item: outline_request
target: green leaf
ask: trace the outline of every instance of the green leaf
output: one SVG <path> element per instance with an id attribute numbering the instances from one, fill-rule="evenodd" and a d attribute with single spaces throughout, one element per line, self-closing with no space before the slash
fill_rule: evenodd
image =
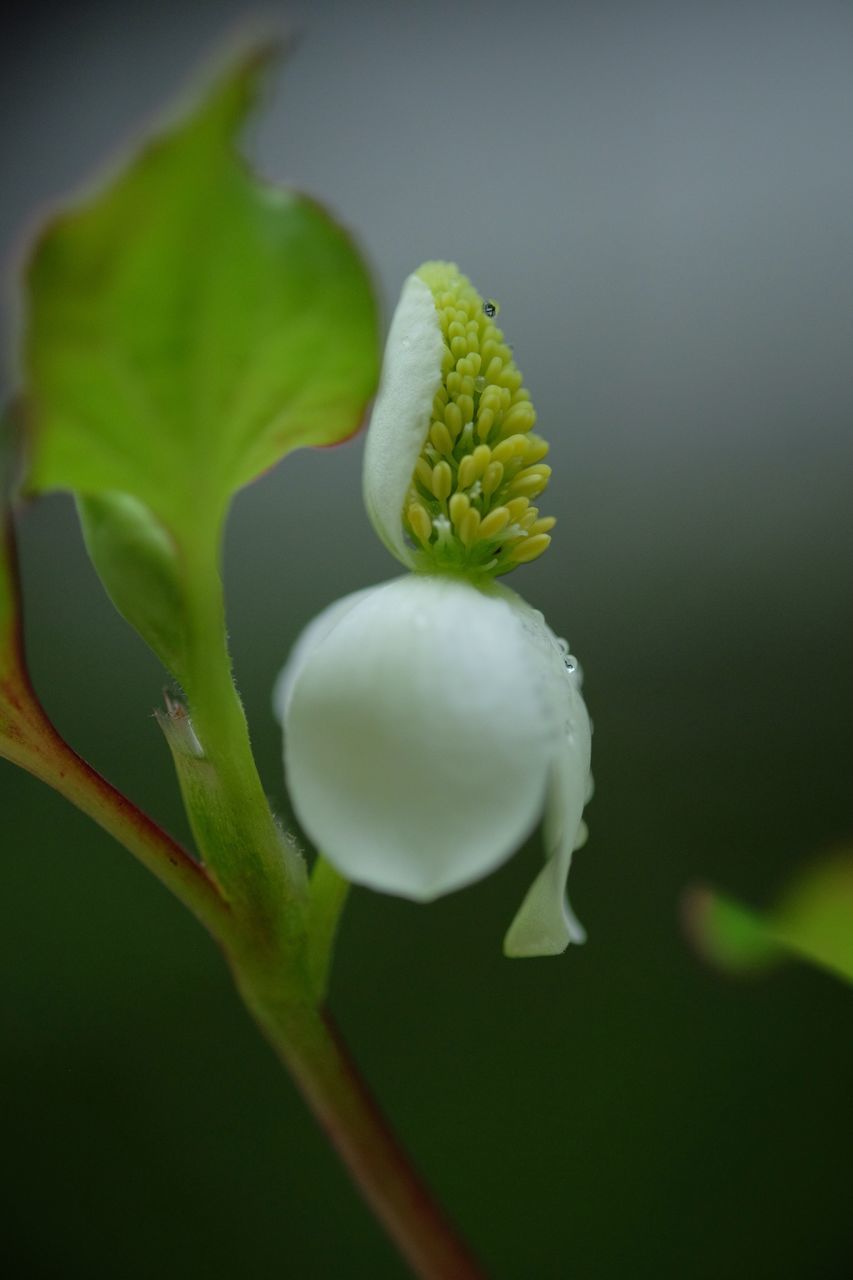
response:
<path id="1" fill-rule="evenodd" d="M 78 498 L 78 511 L 88 553 L 115 607 L 177 676 L 185 669 L 186 609 L 180 563 L 173 538 L 146 506 L 131 495 L 116 492 Z"/>
<path id="2" fill-rule="evenodd" d="M 184 551 L 215 560 L 223 517 L 233 493 L 296 447 L 336 442 L 356 430 L 378 374 L 377 311 L 366 267 L 347 233 L 312 199 L 257 180 L 234 147 L 270 55 L 265 51 L 245 59 L 216 82 L 192 113 L 145 145 L 120 175 L 87 201 L 53 219 L 39 238 L 28 265 L 24 355 L 27 414 L 31 431 L 29 487 L 34 493 L 62 487 L 80 495 L 89 548 L 115 602 L 170 665 L 181 646 L 179 608 Z"/>
<path id="3" fill-rule="evenodd" d="M 348 236 L 313 200 L 257 181 L 233 147 L 266 63 L 266 55 L 249 58 L 218 82 L 188 118 L 145 146 L 122 175 L 91 200 L 54 220 L 41 235 L 27 273 L 29 308 L 25 355 L 34 440 L 30 485 L 34 489 L 68 488 L 86 494 L 119 491 L 134 495 L 178 534 L 211 508 L 222 511 L 232 493 L 298 446 L 331 443 L 352 433 L 375 386 L 378 364 L 376 311 L 364 264 Z"/>
<path id="4" fill-rule="evenodd" d="M 759 914 L 712 890 L 699 887 L 688 892 L 685 901 L 688 934 L 704 958 L 731 973 L 752 973 L 764 971 L 790 958 L 804 959 L 853 983 L 853 850 L 843 849 L 811 863 L 800 872 L 771 910 Z"/>

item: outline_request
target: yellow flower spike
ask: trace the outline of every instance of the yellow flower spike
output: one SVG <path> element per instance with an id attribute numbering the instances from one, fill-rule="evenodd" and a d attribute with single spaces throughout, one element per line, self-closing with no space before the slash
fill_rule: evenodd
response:
<path id="1" fill-rule="evenodd" d="M 549 450 L 546 441 L 532 433 L 537 415 L 511 350 L 496 323 L 497 304 L 481 297 L 453 263 L 429 262 L 409 278 L 389 336 L 384 396 L 380 395 L 379 424 L 373 423 L 365 457 L 365 494 L 372 517 L 388 546 L 410 567 L 442 571 L 477 579 L 499 576 L 544 550 L 545 542 L 533 542 L 553 526 L 538 526 L 539 511 L 529 503 L 546 487 L 551 470 L 541 462 Z M 417 440 L 420 406 L 427 407 Z M 410 458 L 407 481 L 401 483 L 406 457 Z M 393 493 L 399 494 L 395 527 Z"/>

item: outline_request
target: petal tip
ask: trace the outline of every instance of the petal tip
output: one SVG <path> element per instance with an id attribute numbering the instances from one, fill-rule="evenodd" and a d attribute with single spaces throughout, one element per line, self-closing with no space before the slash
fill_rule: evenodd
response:
<path id="1" fill-rule="evenodd" d="M 408 568 L 412 567 L 414 557 L 403 536 L 403 508 L 413 472 L 428 429 L 434 396 L 441 382 L 444 342 L 432 292 L 419 276 L 412 273 L 405 282 L 389 330 L 384 354 L 382 378 L 368 429 L 364 458 L 363 487 L 366 508 L 376 531 L 391 552 Z"/>

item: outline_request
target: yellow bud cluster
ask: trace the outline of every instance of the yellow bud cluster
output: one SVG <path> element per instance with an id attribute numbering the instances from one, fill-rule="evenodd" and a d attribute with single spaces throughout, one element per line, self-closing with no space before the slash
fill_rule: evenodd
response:
<path id="1" fill-rule="evenodd" d="M 491 299 L 485 302 L 453 263 L 430 262 L 417 272 L 432 292 L 445 345 L 441 383 L 433 401 L 432 415 L 404 508 L 404 525 L 414 544 L 438 566 L 497 576 L 538 557 L 548 547 L 554 518 L 541 518 L 533 502 L 546 487 L 551 471 L 543 461 L 548 451 L 548 443 L 532 432 L 537 416 L 502 333 L 493 322 L 499 308 Z"/>

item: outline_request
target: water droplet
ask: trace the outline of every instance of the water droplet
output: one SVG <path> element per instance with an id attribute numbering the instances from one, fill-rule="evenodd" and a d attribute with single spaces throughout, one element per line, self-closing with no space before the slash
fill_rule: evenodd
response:
<path id="1" fill-rule="evenodd" d="M 404 349 L 408 349 L 411 344 L 411 340 L 408 336 L 402 338 L 402 344 L 401 344 Z"/>
<path id="2" fill-rule="evenodd" d="M 564 665 L 566 670 L 569 674 L 573 674 L 577 669 L 577 661 L 573 656 L 567 655 L 564 659 Z"/>
<path id="3" fill-rule="evenodd" d="M 500 307 L 496 300 L 490 298 L 483 302 L 483 313 L 489 318 L 493 318 L 499 313 Z"/>
<path id="4" fill-rule="evenodd" d="M 475 391 L 481 394 L 484 391 L 487 384 L 484 376 L 480 375 L 475 378 L 474 383 Z"/>

